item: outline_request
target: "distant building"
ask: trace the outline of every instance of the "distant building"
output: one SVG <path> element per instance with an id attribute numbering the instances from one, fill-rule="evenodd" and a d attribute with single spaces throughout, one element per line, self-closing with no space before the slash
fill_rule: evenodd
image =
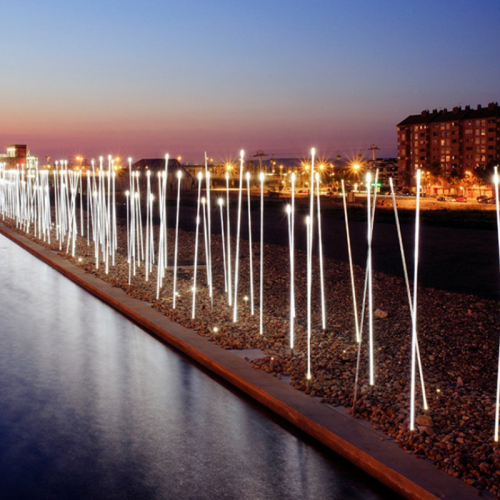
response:
<path id="1" fill-rule="evenodd" d="M 385 192 L 390 192 L 390 183 L 389 179 L 392 178 L 393 182 L 393 186 L 395 190 L 399 188 L 399 169 L 397 159 L 393 158 L 387 159 L 378 159 L 374 161 L 376 162 L 371 161 L 367 162 L 369 164 L 372 171 L 372 175 L 375 175 L 375 170 L 378 170 L 378 188 Z"/>
<path id="2" fill-rule="evenodd" d="M 485 167 L 500 162 L 500 106 L 496 103 L 489 103 L 487 107 L 478 106 L 476 110 L 468 106 L 462 107 L 454 107 L 450 112 L 446 109 L 429 111 L 425 110 L 419 115 L 411 115 L 397 125 L 398 147 L 398 161 L 400 169 L 400 182 L 407 186 L 413 184 L 412 180 L 417 169 L 428 170 L 432 168 L 440 168 L 442 173 L 449 173 L 456 168 L 462 176 L 466 171 Z"/>
<path id="3" fill-rule="evenodd" d="M 38 157 L 31 155 L 26 145 L 21 145 L 18 144 L 14 145 L 9 145 L 7 148 L 7 153 L 0 154 L 0 163 L 5 163 L 7 168 L 24 168 L 26 169 L 35 168 L 38 161 Z"/>

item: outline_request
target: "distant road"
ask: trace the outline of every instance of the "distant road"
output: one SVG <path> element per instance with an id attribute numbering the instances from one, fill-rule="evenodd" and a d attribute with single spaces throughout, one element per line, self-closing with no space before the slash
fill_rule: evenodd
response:
<path id="1" fill-rule="evenodd" d="M 435 227 L 422 226 L 421 231 L 419 282 L 427 286 L 454 292 L 465 293 L 496 300 L 500 299 L 500 277 L 496 230 Z M 395 225 L 386 223 L 375 223 L 373 247 L 373 264 L 375 270 L 398 276 L 403 276 L 398 239 Z M 324 254 L 340 261 L 348 261 L 344 221 L 338 215 L 326 212 L 323 217 L 323 236 Z M 286 214 L 268 210 L 265 214 L 265 242 L 288 246 L 288 239 Z M 350 224 L 354 263 L 364 267 L 366 263 L 366 222 L 352 220 Z M 409 223 L 402 223 L 402 232 L 405 245 L 405 250 L 409 264 L 413 262 L 414 225 Z M 180 218 L 180 225 L 183 229 L 193 231 L 196 207 L 183 205 Z M 297 224 L 296 242 L 298 247 L 305 250 L 305 231 L 299 231 L 300 224 Z M 252 233 L 254 241 L 258 241 L 259 235 L 257 212 L 254 212 Z M 214 232 L 220 233 L 220 221 L 218 212 L 214 211 L 213 224 Z M 168 212 L 169 225 L 174 226 L 175 209 L 170 208 Z M 242 216 L 242 238 L 247 234 L 247 218 Z M 236 210 L 232 209 L 232 222 L 236 228 Z M 409 265 L 409 271 L 412 276 L 412 265 Z"/>

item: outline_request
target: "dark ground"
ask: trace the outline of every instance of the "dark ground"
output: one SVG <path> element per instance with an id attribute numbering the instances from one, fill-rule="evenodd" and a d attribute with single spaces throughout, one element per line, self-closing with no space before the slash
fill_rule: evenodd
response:
<path id="1" fill-rule="evenodd" d="M 485 214 L 488 229 L 475 229 L 465 221 L 462 225 L 467 227 L 457 227 L 456 213 L 450 215 L 454 227 L 446 227 L 446 214 L 441 214 L 437 225 L 433 223 L 432 216 L 427 215 L 427 220 L 421 225 L 419 268 L 419 282 L 426 286 L 452 292 L 471 294 L 488 299 L 498 300 L 500 296 L 500 281 L 497 234 L 490 221 L 492 214 Z M 396 228 L 391 210 L 384 209 L 376 213 L 373 241 L 373 262 L 374 270 L 397 276 L 404 276 Z M 322 213 L 323 254 L 344 262 L 348 262 L 345 225 L 342 209 L 326 209 Z M 354 264 L 366 267 L 366 224 L 361 209 L 349 207 L 349 223 Z M 275 203 L 265 211 L 265 242 L 288 246 L 287 218 L 283 207 Z M 402 212 L 400 220 L 410 279 L 413 280 L 413 265 L 414 217 L 412 213 Z M 180 207 L 180 228 L 194 232 L 195 226 L 196 207 L 191 203 Z M 305 207 L 304 212 L 296 215 L 296 246 L 305 251 L 306 244 L 304 219 Z M 259 241 L 259 211 L 252 210 L 252 237 L 254 242 Z M 244 212 L 242 216 L 241 238 L 248 239 L 248 215 L 244 204 Z M 236 235 L 237 204 L 231 203 L 231 234 Z M 212 216 L 214 233 L 220 233 L 220 215 L 218 210 L 214 210 Z M 175 227 L 175 206 L 168 207 L 169 227 Z M 469 213 L 463 217 L 472 218 Z"/>

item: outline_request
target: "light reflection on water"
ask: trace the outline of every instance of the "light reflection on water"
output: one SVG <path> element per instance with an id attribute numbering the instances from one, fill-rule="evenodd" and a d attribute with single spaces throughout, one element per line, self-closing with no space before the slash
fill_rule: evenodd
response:
<path id="1" fill-rule="evenodd" d="M 145 499 L 384 499 L 392 497 L 387 491 L 293 432 L 287 430 L 250 402 L 237 395 L 44 264 L 5 238 L 0 236 L 0 281 L 2 285 L 0 296 L 0 498 Z"/>

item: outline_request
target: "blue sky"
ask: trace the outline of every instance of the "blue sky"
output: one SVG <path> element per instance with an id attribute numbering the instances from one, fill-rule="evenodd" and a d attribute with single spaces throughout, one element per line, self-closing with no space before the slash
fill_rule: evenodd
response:
<path id="1" fill-rule="evenodd" d="M 377 142 L 384 156 L 394 155 L 396 143 L 395 124 L 410 114 L 419 113 L 423 109 L 483 104 L 499 100 L 500 80 L 500 2 L 494 0 L 460 1 L 348 1 L 277 2 L 273 0 L 248 2 L 212 1 L 87 1 L 76 4 L 57 0 L 35 1 L 21 0 L 2 7 L 4 49 L 0 55 L 2 108 L 0 116 L 0 149 L 12 142 L 27 143 L 34 154 L 65 158 L 74 154 L 94 155 L 112 153 L 142 157 L 163 155 L 166 151 L 196 162 L 207 149 L 213 157 L 228 157 L 243 148 L 251 152 L 261 148 L 285 156 L 302 156 L 314 145 L 325 154 L 353 154 Z"/>

